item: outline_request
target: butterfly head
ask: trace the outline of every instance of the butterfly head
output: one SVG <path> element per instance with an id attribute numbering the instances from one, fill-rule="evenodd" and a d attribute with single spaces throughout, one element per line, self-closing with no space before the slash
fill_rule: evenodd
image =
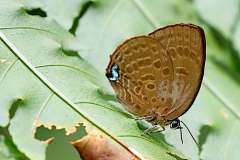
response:
<path id="1" fill-rule="evenodd" d="M 174 119 L 176 120 L 171 121 L 170 126 L 170 128 L 175 129 L 181 129 L 182 127 L 181 128 L 180 120 L 178 119 Z"/>
<path id="2" fill-rule="evenodd" d="M 177 118 L 177 119 L 172 120 L 170 124 L 170 128 L 175 129 L 179 129 L 180 131 L 181 142 L 183 143 L 182 131 L 183 127 L 181 126 L 181 122 L 183 124 L 189 133 L 196 145 L 198 146 L 198 144 L 196 140 L 192 134 L 190 130 L 185 123 Z"/>
<path id="3" fill-rule="evenodd" d="M 119 69 L 118 65 L 114 63 L 114 65 L 113 63 L 110 70 L 111 71 L 106 73 L 106 77 L 111 81 L 117 81 L 119 77 Z"/>

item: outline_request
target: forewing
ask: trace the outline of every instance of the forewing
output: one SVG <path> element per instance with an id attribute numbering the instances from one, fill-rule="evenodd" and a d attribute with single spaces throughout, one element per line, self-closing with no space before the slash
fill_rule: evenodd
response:
<path id="1" fill-rule="evenodd" d="M 132 38 L 126 41 L 121 45 L 117 48 L 111 57 L 111 60 L 108 66 L 107 72 L 109 72 L 112 65 L 116 63 L 119 67 L 120 71 L 119 70 L 120 75 L 119 80 L 111 83 L 120 101 L 126 104 L 128 110 L 140 116 L 145 116 L 153 113 L 161 113 L 172 105 L 172 100 L 169 98 L 172 93 L 172 87 L 171 83 L 173 80 L 173 65 L 169 56 L 166 51 L 157 40 L 148 36 L 141 36 Z"/>

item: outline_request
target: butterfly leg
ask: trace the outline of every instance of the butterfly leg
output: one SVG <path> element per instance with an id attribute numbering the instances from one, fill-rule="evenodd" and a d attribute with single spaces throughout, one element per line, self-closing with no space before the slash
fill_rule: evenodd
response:
<path id="1" fill-rule="evenodd" d="M 146 116 L 137 118 L 137 120 L 146 120 L 148 122 L 154 121 L 156 118 L 154 115 L 150 115 Z"/>
<path id="2" fill-rule="evenodd" d="M 153 126 L 145 130 L 144 130 L 143 134 L 149 134 L 159 132 L 165 131 L 165 127 L 164 127 L 157 125 L 153 125 Z"/>

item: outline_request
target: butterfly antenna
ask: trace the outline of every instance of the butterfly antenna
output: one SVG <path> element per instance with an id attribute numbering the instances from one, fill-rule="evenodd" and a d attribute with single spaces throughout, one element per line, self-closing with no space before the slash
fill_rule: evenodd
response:
<path id="1" fill-rule="evenodd" d="M 198 144 L 196 140 L 192 134 L 190 130 L 187 126 L 183 121 L 180 121 L 185 127 L 188 131 L 193 140 L 198 147 Z M 180 131 L 181 131 L 181 130 L 180 129 Z"/>
<path id="2" fill-rule="evenodd" d="M 183 144 L 183 140 L 182 131 L 182 127 L 180 127 L 180 136 L 182 144 Z"/>

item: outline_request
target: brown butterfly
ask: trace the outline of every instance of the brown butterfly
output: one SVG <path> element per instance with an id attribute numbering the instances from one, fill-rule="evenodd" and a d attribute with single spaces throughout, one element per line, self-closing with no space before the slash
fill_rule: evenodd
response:
<path id="1" fill-rule="evenodd" d="M 206 51 L 205 36 L 203 29 L 198 26 L 190 24 L 177 24 L 164 27 L 156 30 L 146 36 L 140 36 L 129 39 L 122 43 L 114 52 L 110 57 L 110 61 L 106 70 L 106 75 L 110 82 L 120 102 L 124 103 L 127 110 L 136 115 L 150 122 L 155 126 L 160 125 L 164 129 L 165 126 L 170 124 L 170 128 L 181 129 L 180 121 L 184 124 L 188 130 L 187 126 L 181 121 L 178 118 L 186 112 L 190 108 L 196 97 L 199 91 L 203 77 Z"/>

